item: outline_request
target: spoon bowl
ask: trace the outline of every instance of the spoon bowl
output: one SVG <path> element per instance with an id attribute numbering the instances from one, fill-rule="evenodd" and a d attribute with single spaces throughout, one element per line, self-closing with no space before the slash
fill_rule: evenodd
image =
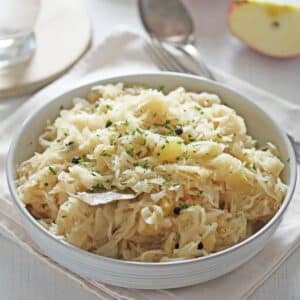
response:
<path id="1" fill-rule="evenodd" d="M 175 44 L 185 44 L 190 42 L 193 35 L 194 29 L 193 22 L 188 12 L 185 7 L 181 2 L 172 0 L 152 0 L 150 1 L 140 1 L 138 2 L 141 18 L 144 26 L 146 30 L 150 35 L 150 36 L 154 37 L 160 41 L 163 41 Z"/>
<path id="2" fill-rule="evenodd" d="M 204 62 L 198 50 L 195 45 L 196 40 L 195 40 L 193 20 L 191 16 L 183 4 L 178 0 L 166 0 L 162 1 L 158 0 L 139 0 L 138 4 L 141 20 L 146 30 L 152 39 L 152 40 L 157 41 L 163 45 L 161 46 L 168 45 L 174 47 L 193 61 L 198 68 L 198 73 L 205 77 L 213 80 L 214 78 Z"/>

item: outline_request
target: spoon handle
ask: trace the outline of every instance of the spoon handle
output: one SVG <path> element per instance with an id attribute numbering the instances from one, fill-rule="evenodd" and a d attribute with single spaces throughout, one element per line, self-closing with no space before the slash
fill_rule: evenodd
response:
<path id="1" fill-rule="evenodd" d="M 195 45 L 188 43 L 190 44 L 177 45 L 177 47 L 175 47 L 186 55 L 193 60 L 198 67 L 200 72 L 203 76 L 208 78 L 212 80 L 216 80 L 208 68 L 198 50 Z"/>

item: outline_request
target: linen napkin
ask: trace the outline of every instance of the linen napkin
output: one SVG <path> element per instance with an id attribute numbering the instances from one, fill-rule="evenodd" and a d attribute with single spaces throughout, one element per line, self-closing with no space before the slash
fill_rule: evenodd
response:
<path id="1" fill-rule="evenodd" d="M 165 300 L 178 299 L 244 299 L 250 296 L 258 286 L 262 284 L 300 244 L 300 222 L 298 218 L 300 211 L 300 188 L 298 183 L 295 196 L 279 228 L 263 250 L 247 263 L 233 272 L 217 279 L 190 287 L 170 290 L 153 290 L 149 291 L 123 288 L 116 287 L 83 278 L 62 267 L 43 254 L 31 240 L 20 222 L 10 197 L 6 183 L 5 174 L 5 165 L 7 153 L 12 136 L 23 120 L 33 111 L 57 95 L 79 84 L 108 76 L 158 70 L 146 53 L 147 42 L 142 36 L 126 28 L 119 28 L 107 37 L 87 55 L 83 58 L 81 62 L 66 75 L 39 92 L 21 106 L 5 120 L 0 123 L 0 233 L 18 244 L 27 251 L 65 275 L 78 283 L 89 292 L 94 294 L 100 299 L 160 299 Z M 273 95 L 252 86 L 219 70 L 212 68 L 213 75 L 219 81 L 229 85 L 250 98 L 275 118 L 282 128 L 294 137 L 296 141 L 300 142 L 300 133 L 297 129 L 299 122 L 296 117 L 300 115 L 300 106 L 285 101 Z"/>

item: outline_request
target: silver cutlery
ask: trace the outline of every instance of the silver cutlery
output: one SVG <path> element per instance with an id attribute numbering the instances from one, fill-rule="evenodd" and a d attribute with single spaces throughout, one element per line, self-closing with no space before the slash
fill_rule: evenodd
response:
<path id="1" fill-rule="evenodd" d="M 196 39 L 195 39 L 193 19 L 182 3 L 178 0 L 138 0 L 138 5 L 141 19 L 146 30 L 152 39 L 153 41 L 162 43 L 173 46 L 191 59 L 198 66 L 198 73 L 208 78 L 215 79 L 209 70 L 195 45 Z"/>

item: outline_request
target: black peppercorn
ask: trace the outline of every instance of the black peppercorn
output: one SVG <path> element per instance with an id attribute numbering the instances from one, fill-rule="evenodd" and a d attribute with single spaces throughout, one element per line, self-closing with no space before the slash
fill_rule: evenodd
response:
<path id="1" fill-rule="evenodd" d="M 80 163 L 81 158 L 78 156 L 76 156 L 72 158 L 72 162 L 73 164 L 77 164 Z"/>
<path id="2" fill-rule="evenodd" d="M 182 135 L 183 133 L 183 129 L 180 127 L 179 127 L 175 129 L 175 133 L 178 135 Z"/>
<path id="3" fill-rule="evenodd" d="M 105 127 L 107 128 L 111 126 L 113 124 L 111 120 L 108 120 L 106 123 Z"/>
<path id="4" fill-rule="evenodd" d="M 202 242 L 199 242 L 197 248 L 200 250 L 204 248 L 202 247 L 204 247 Z"/>
<path id="5" fill-rule="evenodd" d="M 175 215 L 179 215 L 180 213 L 180 209 L 181 211 L 180 207 L 175 207 L 173 211 Z"/>

